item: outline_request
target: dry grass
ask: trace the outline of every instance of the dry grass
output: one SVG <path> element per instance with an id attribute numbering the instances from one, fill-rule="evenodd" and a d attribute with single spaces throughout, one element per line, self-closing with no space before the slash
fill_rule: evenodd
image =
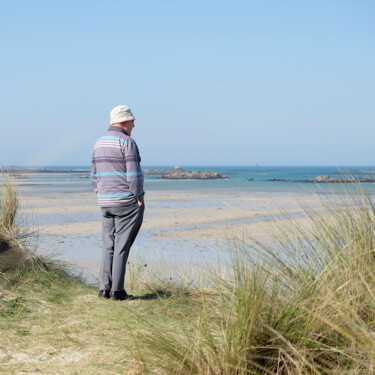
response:
<path id="1" fill-rule="evenodd" d="M 3 183 L 0 187 L 0 228 L 4 231 L 10 232 L 11 233 L 15 231 L 16 225 L 16 215 L 18 207 L 19 202 L 18 201 L 16 189 L 10 177 L 3 176 Z"/>
<path id="2" fill-rule="evenodd" d="M 265 244 L 247 239 L 233 243 L 232 279 L 216 278 L 216 284 L 217 300 L 202 295 L 202 310 L 193 329 L 182 321 L 178 330 L 155 328 L 153 335 L 142 337 L 139 351 L 135 354 L 143 366 L 143 372 L 152 373 L 155 369 L 166 374 L 351 374 L 373 374 L 375 370 L 375 251 L 374 247 L 375 209 L 370 197 L 364 193 L 360 195 L 341 195 L 339 202 L 322 199 L 320 208 L 314 209 L 305 208 L 311 225 L 301 227 L 293 221 L 281 221 L 271 226 L 269 233 L 274 242 Z"/>
<path id="3" fill-rule="evenodd" d="M 8 277 L 10 273 L 24 265 L 39 265 L 45 261 L 31 252 L 32 244 L 36 243 L 36 233 L 28 231 L 22 223 L 17 214 L 18 206 L 18 200 L 16 187 L 13 183 L 11 176 L 3 174 L 1 175 L 0 196 L 0 277 L 0 282 L 4 279 Z"/>

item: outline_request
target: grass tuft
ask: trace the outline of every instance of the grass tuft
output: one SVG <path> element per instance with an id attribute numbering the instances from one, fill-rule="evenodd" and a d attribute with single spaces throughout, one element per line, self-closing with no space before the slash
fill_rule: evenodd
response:
<path id="1" fill-rule="evenodd" d="M 18 201 L 16 189 L 12 182 L 11 178 L 3 176 L 3 183 L 0 189 L 0 228 L 4 231 L 14 233 L 16 228 L 16 216 L 19 203 Z"/>

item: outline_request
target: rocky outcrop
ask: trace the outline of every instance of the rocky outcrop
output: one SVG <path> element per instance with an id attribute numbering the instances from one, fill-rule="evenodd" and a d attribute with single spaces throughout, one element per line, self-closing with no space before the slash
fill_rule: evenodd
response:
<path id="1" fill-rule="evenodd" d="M 307 183 L 373 183 L 375 182 L 375 178 L 366 175 L 363 177 L 355 177 L 357 178 L 352 177 L 342 178 L 344 177 L 339 178 L 331 177 L 328 175 L 321 175 L 312 179 L 306 180 L 291 180 L 281 179 L 271 178 L 269 181 L 294 182 Z"/>
<path id="2" fill-rule="evenodd" d="M 365 175 L 364 177 L 356 178 L 353 177 L 341 178 L 330 177 L 329 175 L 322 175 L 314 178 L 315 179 L 308 180 L 308 182 L 323 183 L 358 183 L 358 182 L 362 183 L 375 182 L 375 178 L 369 177 L 371 176 Z"/>
<path id="3" fill-rule="evenodd" d="M 185 170 L 180 167 L 177 166 L 173 168 L 165 170 L 159 169 L 149 169 L 143 170 L 143 174 L 146 175 L 167 175 L 175 173 L 183 172 L 187 172 Z"/>
<path id="4" fill-rule="evenodd" d="M 207 179 L 224 179 L 228 177 L 223 174 L 217 172 L 209 171 L 204 172 L 198 171 L 188 171 L 178 166 L 170 169 L 165 170 L 157 169 L 151 169 L 143 170 L 144 175 L 160 175 L 160 179 L 198 179 L 202 180 Z"/>
<path id="5" fill-rule="evenodd" d="M 209 171 L 204 172 L 198 171 L 187 171 L 179 167 L 174 167 L 171 173 L 161 175 L 161 177 L 159 178 L 166 179 L 197 179 L 201 180 L 212 179 L 223 179 L 227 178 L 227 176 L 223 174 L 217 172 Z"/>
<path id="6" fill-rule="evenodd" d="M 352 171 L 348 171 L 346 172 L 353 175 L 364 174 L 366 175 L 371 174 L 375 174 L 375 171 L 360 171 L 350 170 Z M 341 174 L 342 176 L 343 172 L 338 171 L 340 172 L 331 172 L 331 174 Z"/>

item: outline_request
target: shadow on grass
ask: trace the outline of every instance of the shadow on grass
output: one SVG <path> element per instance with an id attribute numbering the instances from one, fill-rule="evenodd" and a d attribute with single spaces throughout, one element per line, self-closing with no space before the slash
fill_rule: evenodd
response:
<path id="1" fill-rule="evenodd" d="M 136 296 L 134 296 L 134 300 L 153 300 L 157 299 L 168 298 L 172 297 L 172 293 L 161 290 L 157 290 L 157 291 L 151 293 L 147 293 L 142 295 Z"/>

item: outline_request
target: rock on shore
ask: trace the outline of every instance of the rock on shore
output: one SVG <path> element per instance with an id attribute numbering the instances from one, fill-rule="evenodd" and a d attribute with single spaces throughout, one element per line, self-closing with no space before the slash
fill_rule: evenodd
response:
<path id="1" fill-rule="evenodd" d="M 306 180 L 292 180 L 280 179 L 272 178 L 267 181 L 291 182 L 310 183 L 373 183 L 375 182 L 375 178 L 366 175 L 363 177 L 355 177 L 339 178 L 331 177 L 328 175 L 321 175 L 312 179 Z"/>
<path id="2" fill-rule="evenodd" d="M 209 171 L 204 172 L 198 171 L 187 171 L 179 167 L 176 167 L 171 170 L 166 171 L 169 173 L 165 173 L 160 176 L 160 178 L 165 179 L 197 179 L 201 180 L 210 179 L 223 179 L 227 178 L 227 176 L 223 174 L 217 172 Z"/>
<path id="3" fill-rule="evenodd" d="M 363 177 L 359 177 L 361 178 L 355 177 L 339 178 L 331 177 L 328 175 L 322 175 L 314 178 L 310 180 L 307 181 L 309 182 L 322 183 L 355 183 L 362 182 L 360 183 L 371 182 L 375 182 L 375 178 L 369 177 L 371 176 L 366 175 Z"/>
<path id="4" fill-rule="evenodd" d="M 183 172 L 187 172 L 185 170 L 180 167 L 177 166 L 173 168 L 168 170 L 156 169 L 147 169 L 143 170 L 143 174 L 146 175 L 167 175 L 175 173 Z"/>

